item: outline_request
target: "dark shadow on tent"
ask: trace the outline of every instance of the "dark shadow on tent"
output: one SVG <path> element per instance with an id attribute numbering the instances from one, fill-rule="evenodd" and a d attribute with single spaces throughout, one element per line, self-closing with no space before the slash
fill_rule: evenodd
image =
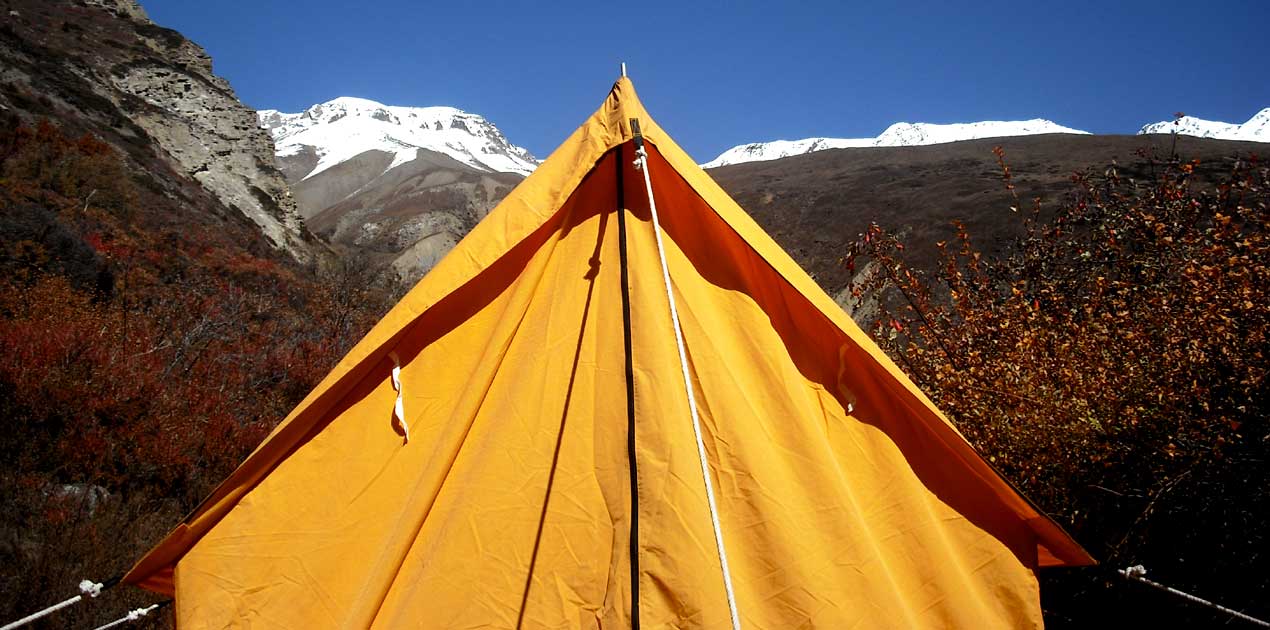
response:
<path id="1" fill-rule="evenodd" d="M 186 549 L 202 536 L 187 525 L 208 505 L 214 505 L 234 492 L 243 497 L 281 463 L 323 431 L 330 423 L 373 392 L 389 375 L 393 365 L 387 354 L 395 349 L 403 365 L 410 363 L 425 348 L 443 337 L 487 306 L 512 285 L 535 254 L 549 241 L 566 237 L 573 228 L 594 216 L 612 212 L 616 203 L 605 206 L 587 206 L 578 202 L 579 192 L 590 186 L 611 186 L 614 178 L 613 155 L 610 151 L 585 177 L 561 208 L 537 229 L 476 276 L 432 305 L 316 399 L 276 435 L 268 439 L 252 457 L 268 464 L 257 468 L 239 467 L 176 527 L 176 536 L 187 540 Z M 147 575 L 175 562 L 178 548 L 173 546 L 171 553 L 148 556 L 132 570 L 134 574 Z M 391 426 L 392 408 L 384 411 L 385 426 Z M 170 570 L 162 579 L 171 584 Z M 607 162 L 610 168 L 599 168 Z"/>
<path id="2" fill-rule="evenodd" d="M 534 255 L 550 240 L 565 238 L 574 227 L 597 215 L 604 221 L 613 208 L 586 206 L 576 202 L 580 192 L 590 185 L 605 185 L 612 177 L 612 168 L 602 168 L 603 164 L 614 159 L 609 152 L 583 180 L 570 198 L 549 220 L 475 277 L 434 304 L 383 346 L 382 355 L 363 364 L 373 364 L 375 369 L 349 373 L 346 379 L 357 384 L 342 394 L 334 388 L 327 393 L 338 397 L 330 408 L 317 402 L 306 411 L 322 414 L 328 421 L 312 424 L 292 449 L 278 458 L 280 462 L 321 432 L 331 420 L 338 417 L 372 392 L 389 372 L 392 366 L 387 357 L 388 350 L 395 348 L 403 365 L 412 362 L 422 350 L 443 337 L 487 306 L 511 286 Z M 389 421 L 392 410 L 385 410 L 385 422 Z"/>
<path id="3" fill-rule="evenodd" d="M 601 260 L 600 256 L 610 212 L 600 212 L 596 243 L 592 255 L 588 260 L 587 270 L 583 277 L 589 282 L 580 323 L 578 329 L 577 342 L 571 368 L 547 481 L 531 554 L 517 620 L 516 628 L 523 627 L 525 613 L 534 576 L 559 461 L 561 447 L 566 434 L 566 428 L 580 359 L 588 321 L 590 317 L 592 300 L 597 279 L 600 272 Z"/>

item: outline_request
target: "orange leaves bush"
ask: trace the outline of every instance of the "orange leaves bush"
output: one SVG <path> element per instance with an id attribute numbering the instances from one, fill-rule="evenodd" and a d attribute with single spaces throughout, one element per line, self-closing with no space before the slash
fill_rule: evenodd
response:
<path id="1" fill-rule="evenodd" d="M 1234 158 L 1220 165 L 1157 159 L 1140 155 L 1152 177 L 1144 181 L 1123 176 L 1116 164 L 1098 173 L 1076 173 L 1070 198 L 1057 208 L 1043 208 L 1039 199 L 1017 215 L 1020 237 L 1003 255 L 984 254 L 961 225 L 952 243 L 939 243 L 940 269 L 924 270 L 907 265 L 899 239 L 875 226 L 850 248 L 844 263 L 859 270 L 851 288 L 858 309 L 873 318 L 872 336 L 949 415 L 979 450 L 1111 568 L 1143 562 L 1160 580 L 1201 593 L 1220 594 L 1237 606 L 1270 600 L 1264 553 L 1268 543 L 1261 520 L 1270 510 L 1270 428 L 1266 425 L 1270 306 L 1270 174 L 1256 158 Z M 1206 612 L 1151 601 L 1125 605 L 1123 590 L 1087 573 L 1052 578 L 1045 592 L 1052 625 L 1106 624 L 1108 608 L 1157 617 L 1161 623 L 1212 623 Z M 1023 206 L 1010 183 L 1012 174 L 998 150 L 1011 211 Z"/>

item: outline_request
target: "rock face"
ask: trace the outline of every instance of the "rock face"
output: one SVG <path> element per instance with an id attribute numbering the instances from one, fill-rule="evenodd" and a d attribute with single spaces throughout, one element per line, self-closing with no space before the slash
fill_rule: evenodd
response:
<path id="1" fill-rule="evenodd" d="M 176 46 L 165 51 L 172 63 L 143 60 L 118 66 L 112 72 L 113 85 L 123 92 L 141 98 L 148 106 L 135 113 L 134 119 L 181 167 L 226 204 L 241 211 L 259 226 L 265 234 L 281 248 L 300 255 L 305 249 L 298 238 L 302 230 L 299 214 L 280 173 L 270 166 L 272 140 L 255 125 L 255 113 L 240 103 L 227 82 L 211 73 L 211 59 L 191 41 L 181 40 Z"/>
<path id="2" fill-rule="evenodd" d="M 392 166 L 394 155 L 373 149 L 360 154 L 312 177 L 292 182 L 293 190 L 310 229 L 330 242 L 345 254 L 392 265 L 401 279 L 411 283 L 422 277 L 522 179 L 519 174 L 478 171 L 445 155 L 420 149 L 416 158 L 403 164 Z M 288 167 L 289 158 L 279 158 L 284 172 L 303 170 Z"/>
<path id="3" fill-rule="evenodd" d="M 87 6 L 100 8 L 118 17 L 135 20 L 144 21 L 149 21 L 148 15 L 140 5 L 134 0 L 84 0 L 83 4 Z"/>
<path id="4" fill-rule="evenodd" d="M 273 134 L 277 148 L 276 165 L 285 174 L 309 228 L 349 254 L 392 265 L 402 279 L 412 282 L 423 276 L 538 163 L 525 149 L 512 145 L 494 125 L 482 117 L 449 107 L 394 107 L 359 98 L 343 97 L 310 107 L 304 112 L 291 114 L 268 110 L 259 112 L 259 123 Z"/>
<path id="5" fill-rule="evenodd" d="M 0 43 L 0 53 L 8 63 L 0 74 L 0 105 L 21 115 L 46 116 L 60 120 L 82 116 L 86 128 L 114 128 L 105 138 L 141 163 L 158 158 L 178 173 L 196 181 L 225 206 L 255 223 L 272 244 L 302 261 L 312 258 L 316 244 L 304 226 L 281 173 L 274 167 L 271 137 L 256 124 L 256 113 L 239 102 L 229 84 L 213 73 L 211 60 L 203 49 L 172 30 L 156 26 L 134 0 L 4 0 L 5 23 Z M 33 106 L 25 100 L 28 94 L 44 95 Z"/>

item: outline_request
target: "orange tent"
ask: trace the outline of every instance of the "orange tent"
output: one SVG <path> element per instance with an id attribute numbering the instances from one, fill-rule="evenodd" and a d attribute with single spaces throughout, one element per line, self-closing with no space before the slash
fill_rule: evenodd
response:
<path id="1" fill-rule="evenodd" d="M 553 627 L 729 628 L 732 602 L 741 627 L 1040 627 L 1037 567 L 1092 563 L 1079 546 L 1003 481 L 915 386 L 795 263 L 652 121 L 623 77 L 600 108 L 394 307 L 213 494 L 130 571 L 125 581 L 175 596 L 180 627 Z M 634 164 L 640 140 L 654 194 L 710 479 L 703 474 L 644 179 Z"/>

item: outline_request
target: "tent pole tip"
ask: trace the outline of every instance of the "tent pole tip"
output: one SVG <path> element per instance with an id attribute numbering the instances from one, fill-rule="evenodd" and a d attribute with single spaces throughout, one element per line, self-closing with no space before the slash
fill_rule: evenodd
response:
<path id="1" fill-rule="evenodd" d="M 621 61 L 620 66 L 621 77 L 626 78 L 627 74 L 626 63 Z"/>

